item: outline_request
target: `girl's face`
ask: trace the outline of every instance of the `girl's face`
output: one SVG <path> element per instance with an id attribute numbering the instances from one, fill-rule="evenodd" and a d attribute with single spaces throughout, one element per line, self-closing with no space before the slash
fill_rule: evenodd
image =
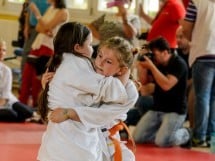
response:
<path id="1" fill-rule="evenodd" d="M 87 58 L 91 58 L 93 52 L 92 43 L 92 33 L 90 33 L 87 38 L 83 45 L 82 46 L 78 44 L 74 45 L 76 46 L 74 47 L 76 52 L 80 53 L 84 56 L 89 57 Z"/>
<path id="2" fill-rule="evenodd" d="M 117 51 L 115 51 L 104 46 L 105 47 L 101 47 L 101 48 L 98 52 L 97 56 L 95 60 L 95 66 L 96 72 L 105 76 L 115 76 L 120 75 L 121 70 L 120 65 L 120 64 L 115 53 Z"/>
<path id="3" fill-rule="evenodd" d="M 6 44 L 2 43 L 0 43 L 0 61 L 4 61 L 3 60 L 6 54 Z"/>

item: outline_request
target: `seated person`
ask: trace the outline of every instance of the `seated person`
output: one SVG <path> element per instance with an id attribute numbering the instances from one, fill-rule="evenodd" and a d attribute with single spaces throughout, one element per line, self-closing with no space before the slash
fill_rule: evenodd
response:
<path id="1" fill-rule="evenodd" d="M 0 40 L 0 85 L 0 121 L 7 122 L 23 122 L 28 118 L 32 118 L 30 117 L 36 116 L 36 112 L 34 112 L 32 108 L 25 105 L 19 102 L 17 98 L 13 95 L 12 90 L 12 73 L 10 68 L 3 63 L 4 58 L 6 54 L 6 42 L 2 40 Z"/>

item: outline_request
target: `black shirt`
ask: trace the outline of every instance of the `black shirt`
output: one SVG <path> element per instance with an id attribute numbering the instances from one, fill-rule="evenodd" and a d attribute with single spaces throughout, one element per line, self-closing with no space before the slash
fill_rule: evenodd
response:
<path id="1" fill-rule="evenodd" d="M 186 91 L 187 79 L 188 71 L 186 63 L 181 57 L 176 54 L 173 54 L 169 61 L 168 65 L 164 67 L 159 67 L 159 70 L 165 75 L 170 74 L 175 76 L 178 80 L 177 84 L 169 90 L 165 91 L 156 84 L 155 86 L 154 99 L 154 103 L 153 110 L 163 112 L 167 112 L 167 113 L 171 112 L 175 112 L 179 114 L 185 114 L 186 112 Z"/>
<path id="2" fill-rule="evenodd" d="M 188 63 L 189 53 L 185 54 L 185 52 L 184 54 L 182 50 L 178 48 L 177 51 L 178 55 L 182 57 L 185 61 L 187 65 L 188 69 L 188 80 L 192 78 L 192 70 L 190 66 L 189 68 L 189 61 Z"/>

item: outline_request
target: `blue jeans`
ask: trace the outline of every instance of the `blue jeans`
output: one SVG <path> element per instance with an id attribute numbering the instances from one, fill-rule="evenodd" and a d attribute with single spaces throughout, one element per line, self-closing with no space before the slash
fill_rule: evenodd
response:
<path id="1" fill-rule="evenodd" d="M 180 145 L 185 143 L 189 140 L 190 136 L 187 129 L 186 129 L 182 127 L 185 119 L 186 115 L 180 115 L 176 113 L 168 113 L 153 111 L 148 111 L 141 119 L 138 123 L 134 131 L 133 136 L 136 143 L 148 143 L 152 142 L 161 147 L 167 147 L 176 145 Z"/>
<path id="2" fill-rule="evenodd" d="M 210 137 L 211 133 L 215 132 L 215 60 L 211 61 L 202 60 L 198 60 L 193 64 L 192 69 L 193 83 L 194 87 L 195 95 L 196 100 L 194 110 L 195 108 L 194 125 L 193 135 L 195 139 L 204 140 L 205 140 L 208 135 Z"/>

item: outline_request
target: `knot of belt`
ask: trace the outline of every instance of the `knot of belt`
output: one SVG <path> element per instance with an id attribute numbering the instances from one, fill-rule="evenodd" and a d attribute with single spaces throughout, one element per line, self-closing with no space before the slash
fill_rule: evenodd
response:
<path id="1" fill-rule="evenodd" d="M 131 142 L 132 144 L 132 148 L 133 146 L 132 151 L 135 152 L 136 150 L 136 148 L 135 143 L 132 137 L 126 124 L 122 121 L 119 122 L 119 123 L 114 126 L 110 129 L 108 130 L 110 134 L 109 137 L 112 141 L 113 142 L 115 151 L 114 156 L 114 161 L 122 161 L 122 153 L 120 143 L 120 141 L 112 136 L 116 135 L 115 134 L 121 130 L 125 129 L 127 131 L 128 135 L 128 142 Z"/>

